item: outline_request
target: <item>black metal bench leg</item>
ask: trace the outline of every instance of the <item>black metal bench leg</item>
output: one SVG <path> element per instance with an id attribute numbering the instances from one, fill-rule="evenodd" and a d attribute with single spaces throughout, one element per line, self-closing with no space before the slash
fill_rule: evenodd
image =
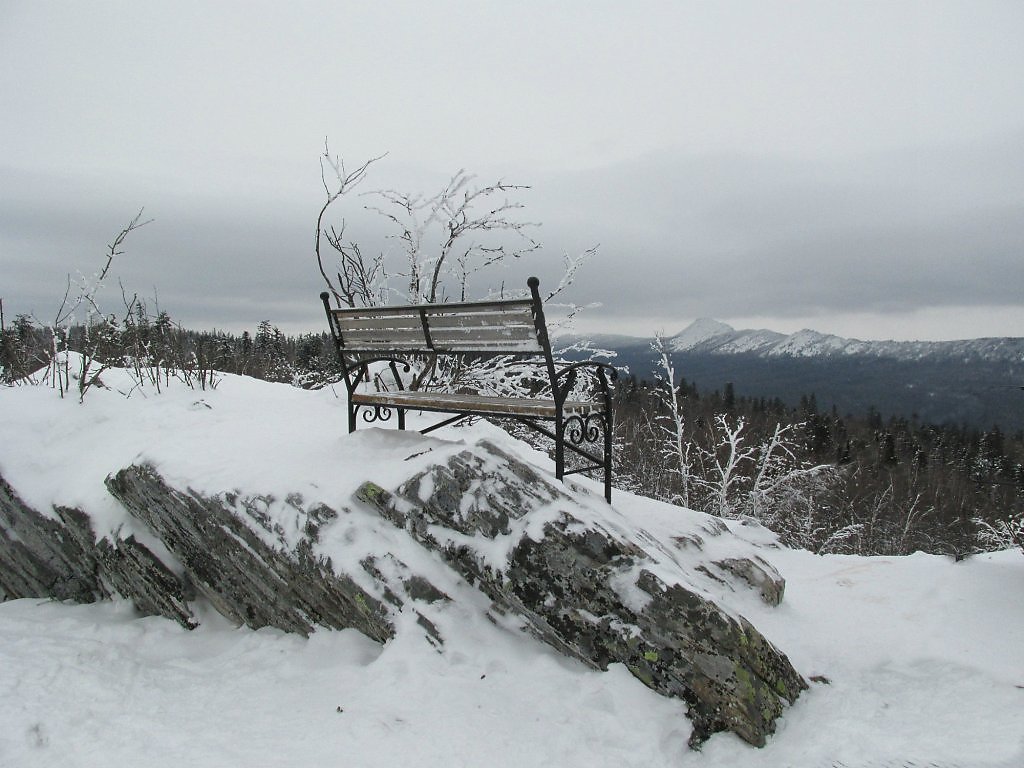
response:
<path id="1" fill-rule="evenodd" d="M 604 428 L 604 476 L 605 496 L 606 500 L 610 505 L 612 488 L 611 484 L 612 474 L 612 443 L 613 421 L 612 413 L 609 409 L 606 416 Z"/>
<path id="2" fill-rule="evenodd" d="M 358 407 L 353 405 L 350 401 L 348 408 L 348 430 L 350 434 L 356 431 L 357 421 L 357 413 Z"/>
<path id="3" fill-rule="evenodd" d="M 564 419 L 560 417 L 556 417 L 555 428 L 555 451 L 556 479 L 563 480 L 565 459 L 564 450 L 565 430 Z"/>
<path id="4" fill-rule="evenodd" d="M 405 408 L 397 408 L 397 412 L 398 430 L 405 430 L 406 426 L 405 415 Z"/>

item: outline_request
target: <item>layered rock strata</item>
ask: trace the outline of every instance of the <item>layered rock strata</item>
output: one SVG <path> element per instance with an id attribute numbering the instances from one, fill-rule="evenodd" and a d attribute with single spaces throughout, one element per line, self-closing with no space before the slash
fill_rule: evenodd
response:
<path id="1" fill-rule="evenodd" d="M 791 703 L 807 685 L 788 660 L 744 618 L 730 614 L 685 584 L 685 574 L 675 572 L 624 535 L 573 515 L 574 500 L 526 464 L 484 442 L 408 480 L 393 493 L 371 483 L 364 484 L 356 495 L 442 558 L 490 598 L 498 609 L 526 617 L 532 633 L 550 645 L 602 670 L 614 662 L 622 663 L 642 682 L 662 694 L 684 699 L 695 727 L 691 742 L 698 745 L 716 731 L 730 730 L 754 745 L 763 745 L 785 703 Z M 778 585 L 772 590 L 766 569 L 750 561 L 748 566 L 735 559 L 724 565 L 761 589 L 770 602 L 782 598 Z M 542 524 L 519 525 L 529 511 L 548 516 Z M 493 543 L 501 540 L 507 555 L 496 562 Z"/>

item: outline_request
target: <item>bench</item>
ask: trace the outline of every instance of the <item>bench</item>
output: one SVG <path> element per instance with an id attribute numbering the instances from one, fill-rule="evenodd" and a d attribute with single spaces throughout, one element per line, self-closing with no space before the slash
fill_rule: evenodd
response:
<path id="1" fill-rule="evenodd" d="M 611 500 L 613 410 L 609 382 L 616 379 L 616 368 L 593 360 L 558 366 L 553 358 L 539 291 L 539 280 L 532 276 L 528 281 L 530 299 L 332 309 L 328 292 L 320 293 L 348 392 L 348 432 L 356 431 L 359 413 L 366 423 L 389 420 L 396 411 L 398 429 L 405 429 L 406 410 L 454 414 L 419 431 L 424 434 L 472 416 L 513 419 L 554 440 L 556 477 L 596 470 L 603 470 L 605 498 Z M 439 357 L 452 357 L 469 364 L 496 359 L 531 366 L 536 372 L 537 390 L 528 396 L 500 396 L 461 391 L 444 391 L 443 372 L 452 366 L 437 366 Z M 570 399 L 582 372 L 593 380 L 590 399 Z M 566 469 L 566 450 L 585 458 L 586 466 Z M 422 364 L 421 373 L 404 381 L 400 371 L 409 374 L 416 362 Z M 601 442 L 599 453 L 593 446 Z"/>

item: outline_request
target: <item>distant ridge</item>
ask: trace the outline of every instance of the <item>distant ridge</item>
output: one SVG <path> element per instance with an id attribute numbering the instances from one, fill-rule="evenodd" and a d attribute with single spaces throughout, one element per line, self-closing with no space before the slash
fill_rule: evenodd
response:
<path id="1" fill-rule="evenodd" d="M 677 375 L 698 386 L 701 391 L 721 390 L 725 383 L 733 383 L 737 394 L 754 397 L 778 398 L 795 407 L 802 395 L 814 393 L 820 407 L 863 416 L 872 408 L 886 416 L 916 417 L 925 422 L 965 425 L 987 430 L 995 424 L 1006 431 L 1024 428 L 1024 337 L 1003 337 L 948 341 L 862 341 L 805 329 L 789 335 L 766 329 L 737 330 L 722 321 L 701 317 L 667 340 Z M 572 336 L 574 342 L 589 342 L 595 347 L 616 352 L 613 362 L 640 379 L 651 379 L 659 370 L 651 344 L 655 339 L 617 335 Z"/>
<path id="2" fill-rule="evenodd" d="M 906 361 L 946 358 L 995 362 L 1000 360 L 1018 364 L 1024 363 L 1024 338 L 1004 337 L 951 341 L 863 341 L 804 329 L 788 335 L 769 330 L 759 329 L 737 330 L 722 322 L 702 317 L 668 340 L 673 352 L 699 352 L 715 354 L 753 354 L 765 357 L 825 357 L 862 355 Z"/>

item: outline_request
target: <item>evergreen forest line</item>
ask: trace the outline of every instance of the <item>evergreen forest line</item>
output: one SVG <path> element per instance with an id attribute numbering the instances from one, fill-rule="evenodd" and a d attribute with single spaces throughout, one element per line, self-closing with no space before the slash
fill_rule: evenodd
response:
<path id="1" fill-rule="evenodd" d="M 873 407 L 859 415 L 818 408 L 814 393 L 807 392 L 795 406 L 774 398 L 737 396 L 728 382 L 719 390 L 701 392 L 685 379 L 648 381 L 625 375 L 616 387 L 616 487 L 725 517 L 752 518 L 777 532 L 784 543 L 813 551 L 870 555 L 901 555 L 920 550 L 957 557 L 1024 544 L 1024 432 L 1004 433 L 997 424 L 987 429 L 885 416 Z M 152 377 L 179 377 L 214 387 L 218 373 L 231 373 L 310 388 L 337 382 L 341 374 L 327 333 L 288 336 L 266 320 L 252 333 L 190 331 L 177 326 L 165 312 L 151 317 L 141 308 L 120 320 L 112 316 L 89 328 L 71 326 L 62 341 L 70 350 L 87 352 L 104 366 L 145 367 Z M 0 329 L 0 375 L 4 384 L 13 385 L 48 364 L 54 352 L 53 331 L 22 315 Z"/>

